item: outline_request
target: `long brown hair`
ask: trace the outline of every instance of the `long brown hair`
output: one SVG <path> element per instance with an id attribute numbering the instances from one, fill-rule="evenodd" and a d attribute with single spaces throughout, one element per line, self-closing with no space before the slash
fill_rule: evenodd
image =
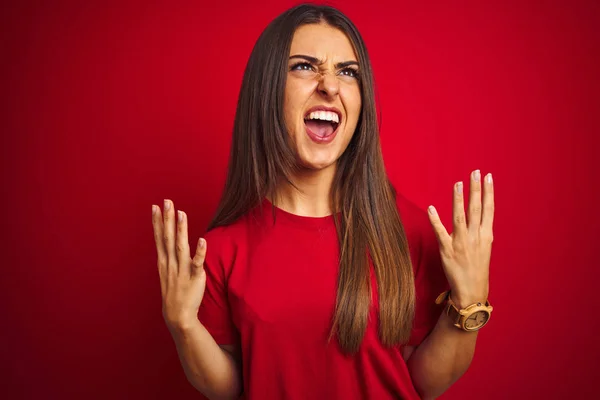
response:
<path id="1" fill-rule="evenodd" d="M 361 68 L 360 77 L 362 108 L 355 132 L 347 148 L 339 160 L 331 192 L 331 209 L 340 211 L 341 219 L 334 218 L 340 246 L 340 259 L 336 307 L 330 337 L 337 334 L 340 345 L 348 353 L 356 353 L 365 334 L 371 302 L 369 255 L 373 263 L 376 276 L 379 302 L 379 336 L 384 345 L 391 346 L 406 342 L 409 338 L 414 314 L 414 280 L 406 237 L 395 202 L 395 192 L 386 175 L 380 145 L 372 69 L 364 41 L 353 23 L 337 9 L 327 6 L 303 4 L 286 11 L 270 23 L 256 42 L 246 67 L 237 105 L 227 179 L 222 197 L 215 216 L 207 229 L 230 224 L 261 203 L 266 196 L 274 198 L 278 185 L 285 182 L 290 183 L 297 166 L 295 155 L 288 141 L 283 109 L 288 60 L 292 38 L 297 28 L 304 24 L 326 23 L 343 31 L 353 44 Z"/>

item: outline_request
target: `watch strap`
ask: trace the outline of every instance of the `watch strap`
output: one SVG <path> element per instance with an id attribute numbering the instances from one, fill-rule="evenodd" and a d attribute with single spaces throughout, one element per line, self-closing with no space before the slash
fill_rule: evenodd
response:
<path id="1" fill-rule="evenodd" d="M 458 310 L 455 305 L 450 296 L 450 290 L 443 292 L 436 298 L 435 303 L 437 304 L 441 304 L 445 301 L 447 301 L 453 306 Z M 490 307 L 491 306 L 488 299 L 487 301 L 486 299 L 485 305 L 486 307 Z M 478 304 L 480 303 L 476 303 L 474 304 Z"/>

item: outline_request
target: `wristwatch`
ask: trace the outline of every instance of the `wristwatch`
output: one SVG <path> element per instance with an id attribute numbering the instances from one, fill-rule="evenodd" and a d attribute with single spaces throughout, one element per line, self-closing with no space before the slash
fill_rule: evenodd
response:
<path id="1" fill-rule="evenodd" d="M 487 300 L 485 304 L 479 303 L 472 304 L 460 310 L 454 304 L 450 296 L 450 291 L 447 291 L 440 294 L 436 300 L 436 304 L 440 304 L 447 300 L 447 304 L 445 312 L 451 319 L 456 327 L 469 332 L 477 331 L 487 324 L 490 318 L 493 308 Z"/>

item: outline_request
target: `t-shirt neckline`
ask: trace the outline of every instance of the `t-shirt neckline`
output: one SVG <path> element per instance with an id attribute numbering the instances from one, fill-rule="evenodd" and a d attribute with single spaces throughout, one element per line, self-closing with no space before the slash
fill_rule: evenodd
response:
<path id="1" fill-rule="evenodd" d="M 264 198 L 263 203 L 263 213 L 270 219 L 272 219 L 273 208 L 275 212 L 276 223 L 280 221 L 297 226 L 311 229 L 318 228 L 326 228 L 334 225 L 333 214 L 327 216 L 319 217 L 303 216 L 291 213 L 280 208 L 271 203 L 268 198 Z"/>

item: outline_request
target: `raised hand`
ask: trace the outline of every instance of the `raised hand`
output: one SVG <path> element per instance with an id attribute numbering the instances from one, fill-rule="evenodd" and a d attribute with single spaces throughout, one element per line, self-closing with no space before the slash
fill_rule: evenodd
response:
<path id="1" fill-rule="evenodd" d="M 465 210 L 462 182 L 458 182 L 454 185 L 453 204 L 453 231 L 450 235 L 442 223 L 436 210 L 433 206 L 429 207 L 429 218 L 437 237 L 440 247 L 440 252 L 444 267 L 445 273 L 451 289 L 451 297 L 458 307 L 465 307 L 471 304 L 479 302 L 485 303 L 488 297 L 489 289 L 489 268 L 493 238 L 494 194 L 492 175 L 488 173 L 482 185 L 480 171 L 476 170 L 471 173 L 468 221 Z"/>
<path id="2" fill-rule="evenodd" d="M 165 321 L 170 330 L 178 328 L 197 321 L 197 314 L 204 294 L 206 282 L 206 274 L 203 267 L 206 250 L 206 241 L 201 238 L 198 242 L 194 258 L 190 259 L 190 250 L 188 240 L 188 234 L 187 215 L 182 211 L 178 211 L 176 223 L 175 218 L 175 211 L 173 202 L 169 200 L 164 200 L 164 217 L 159 206 L 152 205 L 152 220 L 158 258 L 158 267 L 162 297 L 162 310 Z"/>

